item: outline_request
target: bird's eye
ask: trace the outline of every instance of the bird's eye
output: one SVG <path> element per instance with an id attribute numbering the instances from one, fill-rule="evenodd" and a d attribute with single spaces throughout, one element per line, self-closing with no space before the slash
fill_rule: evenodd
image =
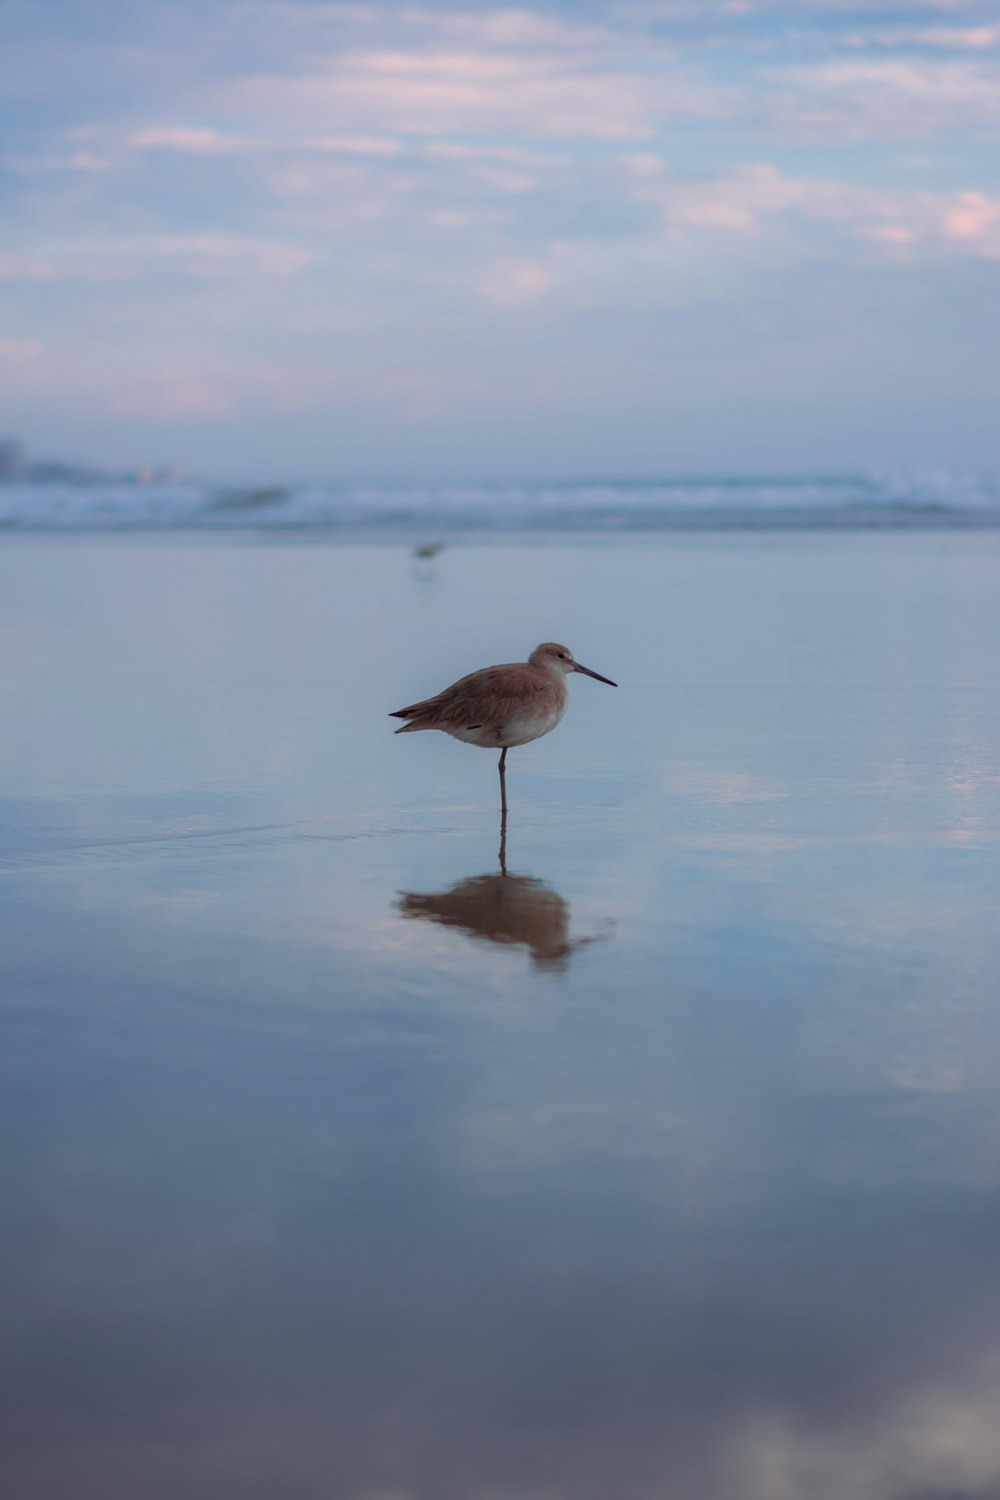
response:
<path id="1" fill-rule="evenodd" d="M 560 652 L 558 655 L 559 659 L 566 659 L 566 653 Z"/>

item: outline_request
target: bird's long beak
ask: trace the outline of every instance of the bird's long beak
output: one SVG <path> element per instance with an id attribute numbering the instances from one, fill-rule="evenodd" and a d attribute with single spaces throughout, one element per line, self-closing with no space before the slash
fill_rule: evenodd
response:
<path id="1" fill-rule="evenodd" d="M 574 663 L 574 670 L 609 685 L 617 687 L 618 684 L 596 672 L 583 666 L 578 663 Z"/>

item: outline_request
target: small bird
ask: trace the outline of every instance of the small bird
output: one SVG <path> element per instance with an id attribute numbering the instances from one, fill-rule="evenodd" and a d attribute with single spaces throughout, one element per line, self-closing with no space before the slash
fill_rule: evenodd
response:
<path id="1" fill-rule="evenodd" d="M 499 769 L 502 811 L 506 813 L 505 761 L 508 748 L 526 744 L 552 731 L 560 723 L 568 703 L 567 674 L 578 672 L 615 687 L 617 683 L 577 663 L 568 647 L 551 642 L 538 645 L 525 663 L 512 663 L 483 668 L 464 677 L 435 696 L 395 712 L 389 716 L 409 720 L 396 734 L 437 729 L 465 742 L 485 748 L 500 748 Z"/>

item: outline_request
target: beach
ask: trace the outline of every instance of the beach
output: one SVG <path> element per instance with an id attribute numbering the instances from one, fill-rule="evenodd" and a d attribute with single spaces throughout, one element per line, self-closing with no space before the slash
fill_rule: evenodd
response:
<path id="1" fill-rule="evenodd" d="M 1000 1016 L 996 1004 L 1000 954 L 1000 532 L 785 530 L 464 540 L 423 561 L 402 541 L 279 536 L 5 536 L 0 547 L 0 843 L 2 1088 L 0 1487 L 38 1500 L 650 1500 L 869 1500 L 931 1494 L 987 1497 L 1000 1489 Z M 394 737 L 391 711 L 554 638 L 619 687 L 576 677 L 561 727 L 507 757 L 506 884 L 500 871 L 497 757 L 437 734 Z"/>

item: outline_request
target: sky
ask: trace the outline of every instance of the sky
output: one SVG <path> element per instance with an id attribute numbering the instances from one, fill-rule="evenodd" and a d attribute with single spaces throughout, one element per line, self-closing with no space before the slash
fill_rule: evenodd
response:
<path id="1" fill-rule="evenodd" d="M 507 7 L 471 3 L 331 4 L 308 0 L 0 0 L 0 433 L 18 436 L 34 454 L 109 464 L 169 464 L 210 477 L 241 479 L 494 479 L 994 470 L 1000 461 L 1000 14 L 974 0 L 857 4 L 849 0 L 621 0 Z"/>

